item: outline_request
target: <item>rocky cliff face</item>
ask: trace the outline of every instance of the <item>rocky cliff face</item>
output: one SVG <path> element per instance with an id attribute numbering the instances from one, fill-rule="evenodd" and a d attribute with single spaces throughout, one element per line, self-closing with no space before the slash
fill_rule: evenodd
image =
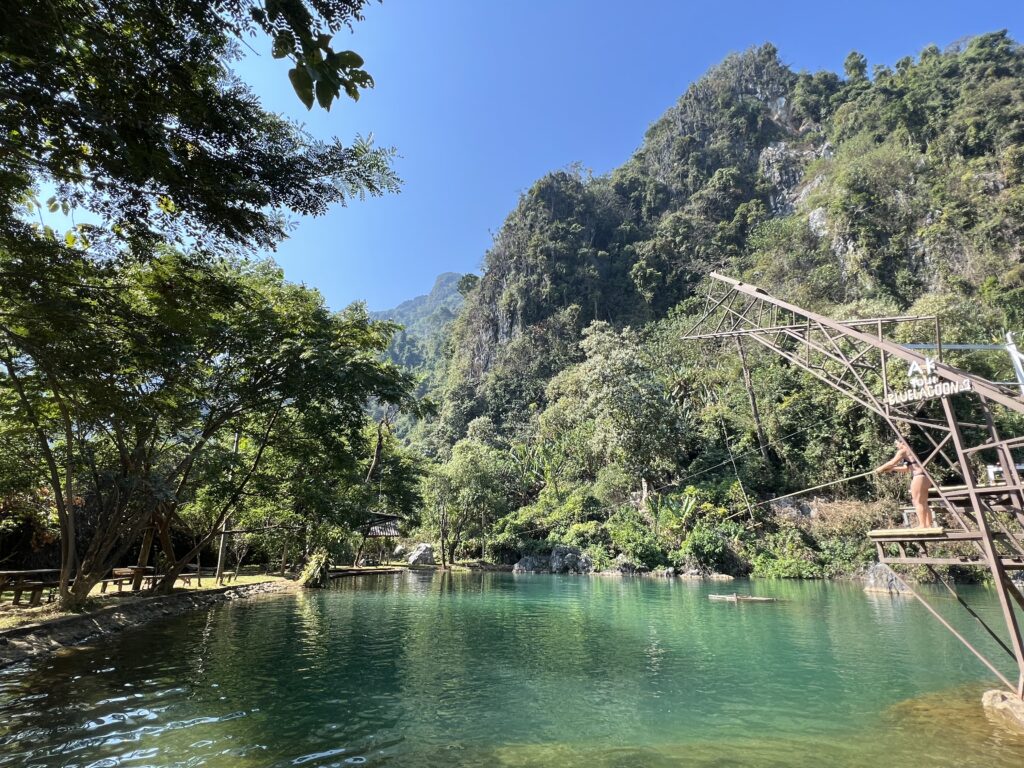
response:
<path id="1" fill-rule="evenodd" d="M 519 428 L 544 401 L 544 384 L 552 375 L 577 360 L 581 330 L 595 320 L 634 328 L 664 317 L 689 296 L 711 269 L 742 275 L 799 304 L 818 308 L 871 300 L 884 312 L 905 310 L 925 294 L 977 292 L 985 281 L 1024 298 L 1024 144 L 1024 122 L 1011 106 L 1024 78 L 1024 52 L 999 32 L 945 53 L 931 48 L 870 80 L 864 73 L 794 73 L 769 44 L 729 57 L 699 80 L 649 129 L 635 154 L 608 176 L 593 178 L 576 167 L 546 175 L 521 197 L 486 254 L 483 275 L 453 323 L 441 389 L 443 442 L 460 438 L 473 417 L 488 416 L 501 433 Z"/>

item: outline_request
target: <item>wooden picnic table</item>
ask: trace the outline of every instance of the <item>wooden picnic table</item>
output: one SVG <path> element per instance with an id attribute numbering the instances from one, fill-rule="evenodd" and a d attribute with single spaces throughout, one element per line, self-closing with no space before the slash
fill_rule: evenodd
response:
<path id="1" fill-rule="evenodd" d="M 13 604 L 19 606 L 23 592 L 29 591 L 30 595 L 29 605 L 34 606 L 40 604 L 44 590 L 50 590 L 50 600 L 53 596 L 53 592 L 58 585 L 59 569 L 29 569 L 25 570 L 10 570 L 0 571 L 0 593 L 9 588 L 13 593 Z"/>
<path id="2" fill-rule="evenodd" d="M 110 577 L 101 581 L 101 593 L 105 593 L 108 585 L 113 584 L 117 586 L 118 592 L 121 592 L 125 584 L 132 584 L 132 591 L 140 591 L 143 580 L 148 575 L 153 573 L 154 569 L 149 566 L 129 566 L 131 567 L 113 568 Z"/>
<path id="3" fill-rule="evenodd" d="M 59 576 L 59 569 L 33 569 L 29 570 L 6 570 L 0 571 L 0 591 L 3 591 L 8 583 L 16 583 L 20 581 L 35 580 L 45 576 Z"/>

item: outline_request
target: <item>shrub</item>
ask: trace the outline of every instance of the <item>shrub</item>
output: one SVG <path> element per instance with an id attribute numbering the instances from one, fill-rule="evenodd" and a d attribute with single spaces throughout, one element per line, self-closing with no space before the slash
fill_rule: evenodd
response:
<path id="1" fill-rule="evenodd" d="M 754 576 L 789 578 L 820 578 L 824 574 L 818 555 L 809 545 L 801 531 L 793 524 L 783 524 L 778 531 L 769 534 L 757 542 L 757 553 L 751 558 Z"/>
<path id="2" fill-rule="evenodd" d="M 666 559 L 659 542 L 648 522 L 644 520 L 639 512 L 631 507 L 623 507 L 610 517 L 605 526 L 616 551 L 622 553 L 632 561 L 652 568 L 666 563 Z"/>

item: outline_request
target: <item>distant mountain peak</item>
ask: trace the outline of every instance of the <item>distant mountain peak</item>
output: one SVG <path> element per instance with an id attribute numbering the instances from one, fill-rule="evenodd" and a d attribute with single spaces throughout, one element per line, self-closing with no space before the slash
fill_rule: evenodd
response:
<path id="1" fill-rule="evenodd" d="M 370 313 L 373 318 L 394 321 L 403 325 L 408 333 L 421 337 L 432 336 L 441 331 L 447 323 L 456 316 L 463 302 L 463 297 L 458 291 L 458 284 L 463 275 L 455 272 L 445 272 L 437 276 L 429 293 L 406 300 L 394 308 Z"/>

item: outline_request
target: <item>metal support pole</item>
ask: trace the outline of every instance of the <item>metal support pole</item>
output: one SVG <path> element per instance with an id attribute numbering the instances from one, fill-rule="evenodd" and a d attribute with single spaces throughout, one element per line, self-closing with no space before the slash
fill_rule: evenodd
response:
<path id="1" fill-rule="evenodd" d="M 741 363 L 744 384 L 747 392 L 760 453 L 767 466 L 771 463 L 767 447 L 767 441 L 765 436 L 749 369 L 747 365 L 745 354 L 740 338 L 736 335 L 735 342 Z"/>
<path id="2" fill-rule="evenodd" d="M 1001 556 L 995 547 L 984 507 L 980 500 L 977 483 L 964 450 L 961 430 L 948 397 L 942 397 L 942 403 L 951 431 L 953 442 L 962 466 L 965 482 L 976 517 L 982 539 L 982 543 L 1009 635 L 1018 669 L 1018 679 L 1016 689 L 1017 696 L 1024 699 L 1024 642 L 1013 604 L 1009 601 L 1007 585 L 1008 578 L 1002 563 Z"/>
<path id="3" fill-rule="evenodd" d="M 1011 360 L 1019 386 L 1022 395 L 1024 395 L 1024 357 L 1018 349 L 1014 340 L 1014 334 L 1009 331 L 1006 335 L 1007 342 L 1006 348 Z"/>

